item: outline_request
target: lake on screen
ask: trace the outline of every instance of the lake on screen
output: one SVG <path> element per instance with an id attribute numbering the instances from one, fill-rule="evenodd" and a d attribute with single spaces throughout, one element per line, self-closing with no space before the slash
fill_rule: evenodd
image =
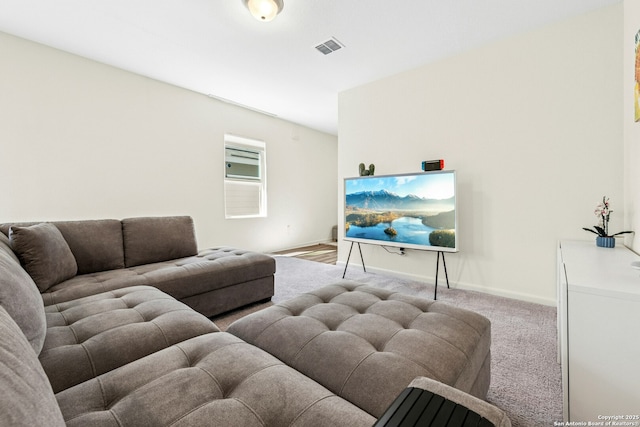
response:
<path id="1" fill-rule="evenodd" d="M 390 241 L 402 243 L 407 243 L 430 246 L 429 239 L 429 234 L 436 229 L 424 225 L 420 218 L 402 217 L 391 222 L 391 226 L 397 231 L 397 236 L 389 236 L 383 231 L 390 226 L 387 222 L 368 227 L 362 227 L 351 225 L 346 234 L 347 237 L 378 240 L 383 241 Z"/>

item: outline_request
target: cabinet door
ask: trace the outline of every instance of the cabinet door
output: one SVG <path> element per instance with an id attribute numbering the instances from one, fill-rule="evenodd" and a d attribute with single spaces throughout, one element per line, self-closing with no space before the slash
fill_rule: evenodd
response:
<path id="1" fill-rule="evenodd" d="M 638 340 L 638 328 L 640 324 L 640 301 L 569 290 L 568 296 L 569 368 L 569 408 L 571 421 L 598 421 L 598 415 L 640 415 L 640 340 Z"/>

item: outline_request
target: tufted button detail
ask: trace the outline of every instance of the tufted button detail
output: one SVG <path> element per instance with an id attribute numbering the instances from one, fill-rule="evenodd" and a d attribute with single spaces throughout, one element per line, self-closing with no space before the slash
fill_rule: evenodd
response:
<path id="1" fill-rule="evenodd" d="M 145 286 L 136 286 L 116 290 L 46 307 L 47 324 L 47 339 L 40 355 L 40 361 L 51 383 L 55 393 L 166 347 L 189 338 L 218 330 L 208 319 L 157 289 Z M 62 370 L 60 363 L 65 363 Z M 126 347 L 127 352 L 120 351 Z"/>
<path id="2" fill-rule="evenodd" d="M 366 410 L 375 415 L 390 403 L 380 404 L 378 398 L 391 388 L 400 392 L 415 376 L 426 376 L 469 391 L 485 366 L 490 346 L 490 323 L 481 315 L 433 301 L 370 286 L 340 282 L 296 297 L 281 304 L 289 308 L 297 307 L 295 322 L 284 318 L 277 305 L 253 314 L 252 323 L 269 325 L 256 337 L 252 335 L 251 328 L 239 323 L 231 332 L 248 342 L 255 344 Z"/>

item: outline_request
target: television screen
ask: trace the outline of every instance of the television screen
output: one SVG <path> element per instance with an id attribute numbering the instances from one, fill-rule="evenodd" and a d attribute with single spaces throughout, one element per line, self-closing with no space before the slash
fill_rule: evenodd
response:
<path id="1" fill-rule="evenodd" d="M 452 252 L 458 251 L 456 204 L 456 178 L 455 171 L 434 171 L 395 175 L 354 177 L 344 179 L 345 209 L 345 240 L 407 248 Z"/>

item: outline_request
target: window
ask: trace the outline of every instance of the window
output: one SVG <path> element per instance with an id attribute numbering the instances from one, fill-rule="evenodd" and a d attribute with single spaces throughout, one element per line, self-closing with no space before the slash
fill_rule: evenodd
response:
<path id="1" fill-rule="evenodd" d="M 224 160 L 225 218 L 233 218 L 266 217 L 266 146 L 264 142 L 226 134 L 224 148 Z"/>

